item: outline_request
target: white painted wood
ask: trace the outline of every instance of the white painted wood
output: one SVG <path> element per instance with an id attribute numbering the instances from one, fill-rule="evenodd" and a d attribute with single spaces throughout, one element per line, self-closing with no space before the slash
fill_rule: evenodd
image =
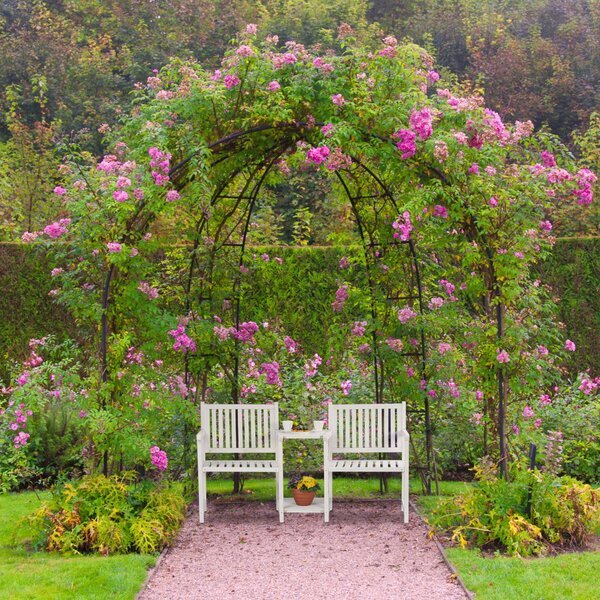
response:
<path id="1" fill-rule="evenodd" d="M 323 454 L 325 458 L 330 454 L 329 441 L 332 436 L 332 432 L 328 430 L 317 430 L 314 429 L 306 431 L 287 431 L 279 430 L 277 433 L 279 450 L 278 455 L 281 462 L 281 470 L 277 473 L 281 478 L 281 484 L 278 491 L 279 497 L 279 508 L 280 522 L 284 523 L 284 512 L 319 512 L 324 514 L 324 522 L 329 522 L 329 514 L 331 507 L 330 486 L 328 486 L 326 476 L 324 483 L 324 498 L 314 498 L 313 504 L 308 507 L 298 507 L 291 498 L 284 498 L 283 489 L 283 442 L 288 439 L 296 440 L 317 439 L 323 439 Z M 320 506 L 319 510 L 315 510 L 315 506 Z"/>
<path id="2" fill-rule="evenodd" d="M 328 509 L 332 508 L 332 489 L 333 473 L 338 472 L 400 473 L 402 481 L 401 500 L 404 522 L 408 524 L 409 512 L 409 435 L 406 429 L 406 402 L 394 404 L 377 404 L 329 405 L 328 420 L 330 435 L 325 446 L 324 484 L 326 488 L 324 502 Z M 389 455 L 389 458 L 347 458 L 339 457 L 333 458 L 333 454 L 380 454 Z"/>
<path id="3" fill-rule="evenodd" d="M 201 403 L 201 430 L 197 436 L 199 513 L 200 524 L 204 522 L 204 518 L 207 507 L 206 492 L 206 474 L 210 472 L 262 472 L 275 474 L 277 491 L 276 504 L 282 521 L 283 487 L 283 460 L 278 438 L 279 407 L 277 403 L 261 405 L 234 405 Z M 207 455 L 213 454 L 274 454 L 274 459 L 239 458 L 234 460 L 226 457 L 206 460 Z"/>
<path id="4" fill-rule="evenodd" d="M 315 497 L 311 505 L 305 506 L 298 506 L 292 498 L 284 498 L 283 505 L 283 509 L 285 513 L 311 514 L 320 513 L 326 513 L 326 504 L 324 498 L 319 498 Z"/>

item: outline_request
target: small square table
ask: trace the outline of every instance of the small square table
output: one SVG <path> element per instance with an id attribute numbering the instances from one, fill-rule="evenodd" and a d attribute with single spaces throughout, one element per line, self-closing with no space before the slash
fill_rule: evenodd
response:
<path id="1" fill-rule="evenodd" d="M 279 502 L 279 510 L 280 522 L 284 523 L 284 513 L 301 513 L 308 514 L 323 513 L 324 517 L 324 522 L 329 522 L 330 503 L 328 486 L 324 483 L 324 498 L 315 498 L 310 506 L 300 506 L 296 504 L 293 498 L 285 498 L 283 494 L 283 467 L 279 472 L 280 481 L 279 490 L 280 495 Z M 323 442 L 324 461 L 327 455 L 329 439 L 332 433 L 328 430 L 313 430 L 304 431 L 292 431 L 278 430 L 279 457 L 283 457 L 283 442 L 286 440 L 298 440 L 321 439 Z"/>

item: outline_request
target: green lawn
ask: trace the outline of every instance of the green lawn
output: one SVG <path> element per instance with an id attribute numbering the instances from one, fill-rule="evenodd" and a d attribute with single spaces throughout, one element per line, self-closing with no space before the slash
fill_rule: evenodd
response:
<path id="1" fill-rule="evenodd" d="M 26 550 L 30 544 L 31 532 L 22 518 L 35 510 L 40 502 L 35 493 L 28 493 L 0 495 L 0 600 L 22 600 L 42 599 L 47 600 L 68 600 L 133 599 L 145 580 L 148 568 L 154 564 L 155 557 L 134 554 L 108 557 L 86 556 L 64 557 L 58 555 Z"/>

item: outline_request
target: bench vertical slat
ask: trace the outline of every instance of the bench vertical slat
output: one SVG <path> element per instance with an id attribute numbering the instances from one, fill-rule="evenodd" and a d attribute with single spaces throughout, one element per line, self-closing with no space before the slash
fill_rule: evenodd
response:
<path id="1" fill-rule="evenodd" d="M 243 440 L 242 444 L 243 444 L 241 449 L 247 449 L 250 447 L 249 440 L 250 429 L 249 414 L 249 410 L 244 410 L 240 412 L 242 412 L 243 416 Z"/>
<path id="2" fill-rule="evenodd" d="M 360 407 L 358 410 L 358 423 L 357 427 L 358 433 L 358 448 L 363 449 L 366 447 L 364 436 L 364 426 L 363 422 L 364 408 Z"/>
<path id="3" fill-rule="evenodd" d="M 389 418 L 390 414 L 390 410 L 386 407 L 381 409 L 383 414 L 383 449 L 389 449 L 391 440 L 390 425 L 390 420 Z"/>
<path id="4" fill-rule="evenodd" d="M 211 446 L 216 448 L 217 444 L 217 416 L 215 410 L 209 410 L 210 417 L 209 422 L 210 420 L 211 442 Z"/>
<path id="5" fill-rule="evenodd" d="M 224 416 L 224 439 L 225 447 L 231 447 L 231 411 L 227 411 Z"/>
<path id="6" fill-rule="evenodd" d="M 269 424 L 269 415 L 267 410 L 263 410 L 263 419 L 264 443 L 265 447 L 270 447 L 272 443 L 271 436 L 271 432 Z"/>
<path id="7" fill-rule="evenodd" d="M 262 447 L 264 443 L 263 436 L 262 419 L 262 415 L 263 411 L 262 408 L 258 408 L 256 412 L 256 430 L 257 446 Z"/>
<path id="8" fill-rule="evenodd" d="M 218 409 L 218 417 L 217 436 L 218 442 L 221 448 L 227 448 L 227 442 L 224 438 L 223 433 L 224 429 L 225 409 Z"/>

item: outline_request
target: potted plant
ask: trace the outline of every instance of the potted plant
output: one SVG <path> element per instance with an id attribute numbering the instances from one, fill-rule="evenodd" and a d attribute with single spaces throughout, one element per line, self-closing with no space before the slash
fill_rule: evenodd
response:
<path id="1" fill-rule="evenodd" d="M 316 479 L 310 476 L 304 475 L 296 475 L 291 477 L 288 486 L 291 490 L 292 495 L 296 504 L 300 506 L 309 506 L 313 502 L 316 492 L 320 487 Z"/>

